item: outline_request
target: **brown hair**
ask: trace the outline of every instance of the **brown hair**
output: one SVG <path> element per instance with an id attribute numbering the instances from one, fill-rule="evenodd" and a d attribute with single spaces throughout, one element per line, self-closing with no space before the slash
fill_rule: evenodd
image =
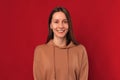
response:
<path id="1" fill-rule="evenodd" d="M 76 45 L 78 45 L 78 43 L 75 39 L 73 34 L 72 23 L 70 15 L 67 9 L 63 7 L 57 7 L 55 8 L 54 8 L 49 17 L 48 23 L 48 27 L 49 31 L 46 43 L 48 43 L 52 38 L 53 40 L 54 35 L 52 29 L 50 27 L 51 22 L 52 18 L 52 16 L 53 16 L 55 12 L 63 12 L 65 15 L 68 21 L 68 25 L 69 27 L 68 31 L 66 35 L 66 37 L 67 41 L 66 39 L 67 43 L 66 45 L 68 45 L 71 41 Z"/>

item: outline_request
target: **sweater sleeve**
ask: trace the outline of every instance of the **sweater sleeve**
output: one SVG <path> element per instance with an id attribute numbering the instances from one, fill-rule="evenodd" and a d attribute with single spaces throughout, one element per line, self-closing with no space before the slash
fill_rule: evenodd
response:
<path id="1" fill-rule="evenodd" d="M 33 64 L 33 76 L 34 80 L 41 80 L 40 77 L 40 68 L 39 70 L 40 64 L 40 59 L 39 61 L 40 53 L 39 46 L 37 46 L 34 51 L 34 55 Z"/>
<path id="2" fill-rule="evenodd" d="M 88 58 L 86 50 L 84 46 L 82 44 L 82 50 L 83 48 L 82 52 L 82 56 L 80 68 L 80 71 L 79 74 L 80 72 L 79 76 L 79 80 L 88 80 Z"/>

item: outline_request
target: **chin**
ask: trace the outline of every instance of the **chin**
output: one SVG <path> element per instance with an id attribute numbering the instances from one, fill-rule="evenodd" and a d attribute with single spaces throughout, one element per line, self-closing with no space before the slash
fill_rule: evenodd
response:
<path id="1" fill-rule="evenodd" d="M 59 38 L 65 38 L 65 35 L 55 35 Z"/>

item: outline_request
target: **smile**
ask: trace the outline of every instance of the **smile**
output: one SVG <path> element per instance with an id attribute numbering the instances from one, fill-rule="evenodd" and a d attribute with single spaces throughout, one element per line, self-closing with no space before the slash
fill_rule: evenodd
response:
<path id="1" fill-rule="evenodd" d="M 61 33 L 65 31 L 66 30 L 58 30 L 56 31 Z"/>

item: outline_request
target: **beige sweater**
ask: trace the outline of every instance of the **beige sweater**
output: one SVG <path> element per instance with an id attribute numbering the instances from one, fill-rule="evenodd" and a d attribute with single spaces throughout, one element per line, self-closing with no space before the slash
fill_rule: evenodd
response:
<path id="1" fill-rule="evenodd" d="M 85 47 L 82 45 L 81 44 L 76 46 L 77 45 L 75 45 L 71 42 L 68 46 L 60 47 L 59 47 L 54 44 L 52 40 L 47 43 L 48 44 L 39 45 L 36 47 L 34 55 L 33 70 L 33 72 L 34 80 L 88 80 L 88 59 Z"/>

